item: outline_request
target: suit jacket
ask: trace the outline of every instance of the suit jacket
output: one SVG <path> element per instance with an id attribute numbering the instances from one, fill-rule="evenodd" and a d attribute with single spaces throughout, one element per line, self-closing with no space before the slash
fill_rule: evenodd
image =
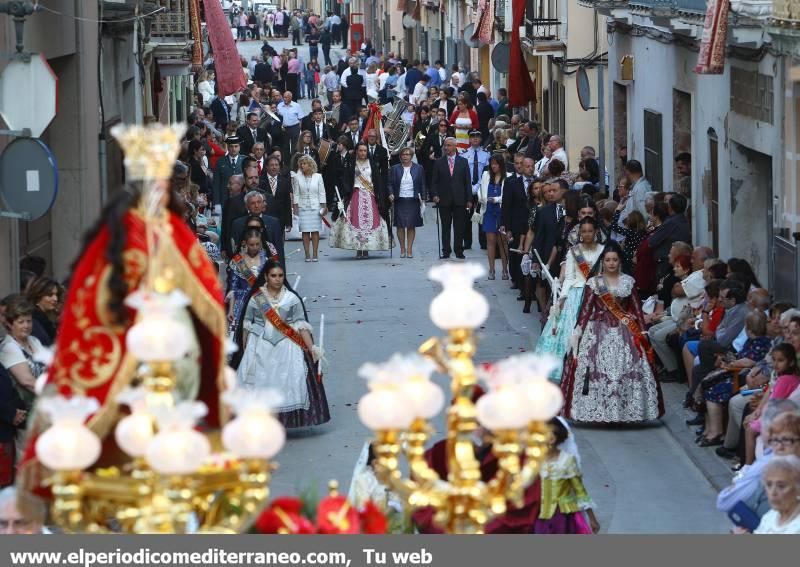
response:
<path id="1" fill-rule="evenodd" d="M 342 133 L 346 128 L 347 122 L 354 112 L 346 103 L 342 102 L 341 101 L 339 109 L 339 117 L 337 125 L 337 134 Z M 325 107 L 326 111 L 330 112 L 334 105 L 329 105 Z"/>
<path id="2" fill-rule="evenodd" d="M 383 185 L 388 187 L 389 163 L 389 154 L 387 149 L 376 143 L 373 156 L 371 156 L 371 161 L 375 162 L 376 166 L 378 167 L 383 180 Z"/>
<path id="3" fill-rule="evenodd" d="M 423 169 L 420 165 L 412 163 L 410 171 L 414 187 L 414 193 L 417 198 L 425 196 L 425 174 Z M 389 173 L 389 193 L 394 195 L 395 200 L 400 197 L 400 187 L 404 171 L 402 164 L 397 164 L 392 167 Z"/>
<path id="4" fill-rule="evenodd" d="M 261 84 L 266 86 L 271 85 L 273 77 L 273 72 L 270 64 L 262 62 L 256 64 L 254 72 L 253 80 L 256 82 L 260 82 Z"/>
<path id="5" fill-rule="evenodd" d="M 329 156 L 323 175 L 329 207 L 335 214 L 336 210 L 333 206 L 337 200 L 336 189 L 338 188 L 340 194 L 343 200 L 345 199 L 345 191 L 344 189 L 347 177 L 347 172 L 353 168 L 353 156 L 352 152 L 348 152 L 344 157 L 335 149 Z"/>
<path id="6" fill-rule="evenodd" d="M 502 205 L 502 220 L 503 224 L 512 234 L 517 235 L 523 234 L 527 232 L 528 228 L 529 206 L 523 183 L 518 177 L 513 175 L 506 178 L 504 186 Z"/>
<path id="7" fill-rule="evenodd" d="M 547 262 L 553 250 L 558 243 L 560 235 L 560 223 L 557 217 L 557 205 L 552 203 L 542 206 L 537 212 L 534 230 L 533 246 L 539 253 L 543 261 Z M 551 264 L 551 274 L 553 267 Z"/>
<path id="8" fill-rule="evenodd" d="M 240 153 L 243 155 L 250 155 L 253 147 L 256 142 L 261 142 L 265 144 L 265 148 L 268 156 L 270 148 L 269 140 L 266 129 L 260 127 L 256 129 L 256 137 L 254 140 L 252 132 L 249 127 L 243 125 L 237 129 L 236 133 L 241 141 L 241 149 Z"/>
<path id="9" fill-rule="evenodd" d="M 527 148 L 526 153 L 526 157 L 530 157 L 537 161 L 538 161 L 544 157 L 542 151 L 541 146 L 542 142 L 541 137 L 537 136 L 530 139 Z"/>
<path id="10" fill-rule="evenodd" d="M 228 198 L 224 203 L 222 209 L 222 215 L 220 231 L 221 249 L 227 254 L 228 258 L 232 258 L 231 235 L 231 226 L 234 220 L 247 214 L 247 211 L 244 199 L 245 193 L 243 192 L 236 196 Z"/>
<path id="11" fill-rule="evenodd" d="M 277 180 L 276 191 L 273 196 L 269 183 L 269 176 L 265 173 L 261 178 L 259 185 L 259 190 L 265 195 L 266 205 L 265 213 L 279 220 L 284 229 L 292 226 L 291 195 L 291 183 L 288 176 L 278 175 Z"/>
<path id="12" fill-rule="evenodd" d="M 6 443 L 14 439 L 16 435 L 18 427 L 22 428 L 26 427 L 24 423 L 19 426 L 14 425 L 17 409 L 24 410 L 28 409 L 20 397 L 14 384 L 14 379 L 8 371 L 0 364 L 0 442 Z"/>
<path id="13" fill-rule="evenodd" d="M 428 192 L 432 198 L 439 197 L 439 206 L 466 206 L 466 203 L 472 201 L 472 188 L 467 160 L 459 156 L 455 156 L 453 174 L 450 175 L 448 156 L 444 155 L 436 160 L 433 166 L 432 181 Z"/>
<path id="14" fill-rule="evenodd" d="M 217 97 L 210 103 L 210 108 L 212 112 L 214 121 L 217 127 L 224 132 L 230 119 L 230 111 L 226 103 L 221 98 Z"/>
<path id="15" fill-rule="evenodd" d="M 272 119 L 263 126 L 269 136 L 272 148 L 282 148 L 284 139 L 283 131 L 282 120 L 276 120 Z"/>
<path id="16" fill-rule="evenodd" d="M 425 151 L 424 151 L 426 159 L 428 160 L 432 149 L 433 151 L 434 160 L 437 160 L 443 156 L 443 145 L 440 141 L 440 137 L 438 133 L 438 125 L 437 130 L 429 133 L 426 139 Z"/>
<path id="17" fill-rule="evenodd" d="M 197 159 L 191 158 L 189 163 L 190 169 L 190 177 L 192 182 L 198 185 L 198 191 L 207 195 L 210 195 L 212 189 L 210 180 L 203 170 L 201 163 Z"/>
<path id="18" fill-rule="evenodd" d="M 243 173 L 242 166 L 244 159 L 244 155 L 240 154 L 236 157 L 235 165 L 231 165 L 231 159 L 227 155 L 219 158 L 214 172 L 213 183 L 213 203 L 220 204 L 224 203 L 227 196 L 227 187 L 228 179 L 233 175 L 238 175 Z"/>
<path id="19" fill-rule="evenodd" d="M 285 266 L 284 239 L 284 232 L 279 220 L 267 214 L 262 214 L 261 217 L 265 226 L 265 234 L 263 235 L 268 241 L 274 245 L 278 252 L 280 263 Z M 235 247 L 234 243 L 238 243 L 241 239 L 245 231 L 247 218 L 248 214 L 234 220 L 232 224 L 231 233 L 228 244 L 231 248 Z"/>
<path id="20" fill-rule="evenodd" d="M 334 141 L 337 135 L 330 126 L 323 121 L 322 126 L 322 139 Z M 312 133 L 312 138 L 315 146 L 319 149 L 320 138 L 317 133 L 316 124 L 312 123 L 311 127 L 309 128 Z"/>

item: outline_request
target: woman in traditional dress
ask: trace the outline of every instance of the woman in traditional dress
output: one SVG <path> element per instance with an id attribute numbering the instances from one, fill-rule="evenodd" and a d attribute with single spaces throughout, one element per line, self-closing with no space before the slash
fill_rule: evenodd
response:
<path id="1" fill-rule="evenodd" d="M 226 296 L 228 303 L 228 319 L 231 324 L 230 333 L 235 334 L 236 324 L 240 318 L 244 300 L 267 259 L 262 242 L 262 235 L 259 228 L 248 228 L 244 233 L 239 249 L 230 262 L 228 268 L 228 288 Z"/>
<path id="2" fill-rule="evenodd" d="M 317 173 L 317 164 L 311 156 L 301 155 L 298 161 L 298 170 L 292 178 L 293 194 L 293 209 L 299 220 L 299 229 L 302 234 L 306 262 L 318 262 L 319 235 L 322 225 L 322 217 L 327 214 L 327 207 L 324 183 L 321 174 Z M 311 247 L 313 243 L 313 258 L 311 254 Z"/>
<path id="3" fill-rule="evenodd" d="M 368 147 L 365 142 L 360 142 L 355 149 L 356 158 L 351 169 L 345 171 L 344 189 L 352 187 L 352 194 L 341 196 L 348 202 L 345 214 L 339 217 L 333 227 L 330 241 L 332 247 L 357 251 L 356 258 L 367 258 L 369 250 L 389 250 L 390 246 L 388 227 L 381 213 L 386 210 L 387 201 L 386 191 L 377 166 L 369 158 Z"/>
<path id="4" fill-rule="evenodd" d="M 459 153 L 469 148 L 469 132 L 480 128 L 478 117 L 468 96 L 461 96 L 458 100 L 457 107 L 450 116 L 449 122 L 454 127 Z"/>
<path id="5" fill-rule="evenodd" d="M 283 401 L 277 409 L 279 421 L 288 428 L 318 425 L 331 420 L 325 392 L 317 367 L 323 351 L 314 345 L 304 305 L 299 296 L 285 284 L 285 272 L 279 262 L 268 260 L 245 299 L 246 306 L 238 324 L 236 339 L 239 350 L 231 363 L 237 370 L 237 382 L 240 387 L 254 389 L 274 388 L 281 393 Z"/>
<path id="6" fill-rule="evenodd" d="M 422 226 L 421 206 L 425 192 L 425 174 L 422 166 L 411 162 L 415 151 L 410 147 L 405 147 L 400 150 L 400 163 L 392 167 L 389 173 L 389 198 L 394 207 L 394 225 L 397 229 L 401 258 L 413 258 L 413 246 L 417 227 Z"/>
<path id="7" fill-rule="evenodd" d="M 551 309 L 550 314 L 536 345 L 536 354 L 550 354 L 559 361 L 558 367 L 553 370 L 549 377 L 556 382 L 561 381 L 562 365 L 579 312 L 586 282 L 592 273 L 596 273 L 596 265 L 603 249 L 597 242 L 597 222 L 593 217 L 587 216 L 579 224 L 579 243 L 569 249 L 565 262 L 565 273 L 559 299 Z"/>
<path id="8" fill-rule="evenodd" d="M 577 326 L 570 341 L 572 349 L 566 360 L 561 387 L 565 398 L 563 416 L 577 422 L 610 423 L 627 423 L 654 420 L 664 414 L 663 398 L 652 369 L 652 350 L 645 334 L 644 319 L 634 287 L 634 279 L 621 271 L 623 254 L 619 244 L 613 241 L 607 244 L 602 256 L 602 273 L 588 280 Z"/>

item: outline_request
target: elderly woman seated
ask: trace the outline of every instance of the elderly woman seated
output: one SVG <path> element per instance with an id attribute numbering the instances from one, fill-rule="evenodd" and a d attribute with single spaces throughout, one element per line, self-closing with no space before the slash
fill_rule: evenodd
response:
<path id="1" fill-rule="evenodd" d="M 765 467 L 762 476 L 762 483 L 767 495 L 771 510 L 764 515 L 754 533 L 759 534 L 776 534 L 795 535 L 800 534 L 800 457 L 793 455 L 774 457 Z M 798 443 L 800 439 L 795 437 L 793 442 Z"/>
<path id="2" fill-rule="evenodd" d="M 723 426 L 723 410 L 733 393 L 733 375 L 729 372 L 752 367 L 766 356 L 771 346 L 771 340 L 767 335 L 767 317 L 762 311 L 752 311 L 745 319 L 745 327 L 748 337 L 742 348 L 738 351 L 736 360 L 729 362 L 725 361 L 724 353 L 717 351 L 713 351 L 714 365 L 718 370 L 710 373 L 703 379 L 699 386 L 703 391 L 703 396 L 706 406 L 705 429 L 704 434 L 698 436 L 698 444 L 702 447 L 721 445 L 724 441 Z"/>
<path id="3" fill-rule="evenodd" d="M 774 456 L 796 455 L 800 457 L 800 413 L 797 405 L 787 400 L 776 400 L 768 402 L 763 418 L 767 441 L 767 448 L 763 456 L 750 465 L 743 467 L 734 478 L 732 485 L 722 490 L 717 499 L 717 509 L 727 514 L 737 506 L 745 506 L 761 518 L 770 508 L 764 488 L 760 481 L 764 468 Z"/>

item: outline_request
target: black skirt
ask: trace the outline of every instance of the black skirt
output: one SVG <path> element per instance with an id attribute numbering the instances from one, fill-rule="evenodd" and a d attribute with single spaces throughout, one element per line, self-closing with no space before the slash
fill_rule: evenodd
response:
<path id="1" fill-rule="evenodd" d="M 399 198 L 395 200 L 395 208 L 394 212 L 395 216 L 394 222 L 394 226 L 398 228 L 414 228 L 423 226 L 423 221 L 420 212 L 420 201 L 416 198 Z"/>

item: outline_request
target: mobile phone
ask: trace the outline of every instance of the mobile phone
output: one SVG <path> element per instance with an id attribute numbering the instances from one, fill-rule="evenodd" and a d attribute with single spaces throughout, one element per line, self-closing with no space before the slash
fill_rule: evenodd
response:
<path id="1" fill-rule="evenodd" d="M 740 500 L 728 512 L 729 519 L 737 526 L 752 532 L 760 525 L 760 516 L 748 506 L 745 502 Z"/>

